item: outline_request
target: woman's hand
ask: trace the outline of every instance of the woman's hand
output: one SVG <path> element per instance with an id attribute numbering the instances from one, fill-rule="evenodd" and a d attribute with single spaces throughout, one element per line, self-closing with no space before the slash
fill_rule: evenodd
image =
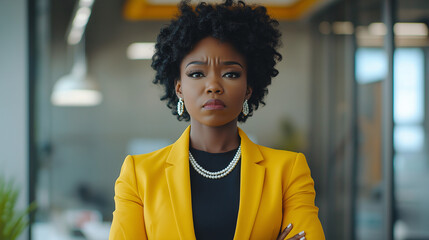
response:
<path id="1" fill-rule="evenodd" d="M 277 238 L 277 240 L 285 240 L 286 237 L 290 232 L 292 230 L 293 226 L 292 224 L 289 224 L 279 235 Z M 286 239 L 287 240 L 305 240 L 305 233 L 306 232 L 302 231 L 298 234 L 297 234 L 291 238 Z"/>

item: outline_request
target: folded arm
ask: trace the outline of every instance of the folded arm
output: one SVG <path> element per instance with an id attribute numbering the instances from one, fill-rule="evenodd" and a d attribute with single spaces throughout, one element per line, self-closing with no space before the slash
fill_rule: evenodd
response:
<path id="1" fill-rule="evenodd" d="M 132 156 L 127 156 L 123 164 L 120 175 L 115 184 L 115 210 L 113 214 L 113 220 L 109 236 L 109 240 L 136 240 L 147 239 L 143 211 L 144 206 L 138 191 L 134 164 L 134 160 Z"/>
<path id="2" fill-rule="evenodd" d="M 318 208 L 314 205 L 315 196 L 314 183 L 311 177 L 310 171 L 303 153 L 298 153 L 292 169 L 286 182 L 283 199 L 283 213 L 282 230 L 286 228 L 290 222 L 294 225 L 294 227 L 288 236 L 293 236 L 304 230 L 306 234 L 306 239 L 313 240 L 323 240 L 325 239 L 322 227 L 318 215 Z"/>

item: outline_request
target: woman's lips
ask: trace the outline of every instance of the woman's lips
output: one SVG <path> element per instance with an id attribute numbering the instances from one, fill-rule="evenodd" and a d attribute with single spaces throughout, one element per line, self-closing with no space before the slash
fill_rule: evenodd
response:
<path id="1" fill-rule="evenodd" d="M 224 109 L 225 107 L 225 106 L 224 102 L 218 99 L 211 99 L 207 101 L 203 106 L 203 108 L 209 110 Z"/>

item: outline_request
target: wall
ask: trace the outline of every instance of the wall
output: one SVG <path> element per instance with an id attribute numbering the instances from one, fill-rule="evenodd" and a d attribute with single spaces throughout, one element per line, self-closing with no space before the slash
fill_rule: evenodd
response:
<path id="1" fill-rule="evenodd" d="M 0 2 L 0 67 L 0 176 L 6 176 L 7 179 L 13 179 L 16 184 L 21 190 L 17 207 L 22 210 L 27 204 L 28 200 L 28 104 L 27 100 L 28 84 L 28 64 L 27 1 L 23 0 L 9 0 Z M 25 236 L 21 236 L 23 240 Z"/>

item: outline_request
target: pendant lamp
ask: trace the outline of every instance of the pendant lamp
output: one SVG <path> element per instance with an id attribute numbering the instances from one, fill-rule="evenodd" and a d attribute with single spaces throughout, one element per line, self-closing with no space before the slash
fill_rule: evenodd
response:
<path id="1" fill-rule="evenodd" d="M 67 42 L 69 46 L 69 50 L 73 50 L 73 58 L 74 62 L 70 73 L 62 77 L 55 83 L 51 97 L 52 104 L 56 106 L 94 106 L 100 104 L 102 100 L 102 96 L 94 80 L 89 77 L 87 73 L 87 67 L 85 49 L 85 37 L 84 33 L 90 16 L 92 7 L 94 0 L 79 0 L 76 4 L 72 20 L 70 22 L 68 33 Z"/>
<path id="2" fill-rule="evenodd" d="M 87 69 L 84 43 L 84 39 L 83 37 L 79 44 L 75 45 L 74 63 L 70 73 L 62 77 L 55 83 L 51 97 L 52 104 L 56 106 L 94 106 L 100 104 L 102 100 L 102 95 L 98 89 L 98 87 L 94 80 L 87 75 Z"/>

